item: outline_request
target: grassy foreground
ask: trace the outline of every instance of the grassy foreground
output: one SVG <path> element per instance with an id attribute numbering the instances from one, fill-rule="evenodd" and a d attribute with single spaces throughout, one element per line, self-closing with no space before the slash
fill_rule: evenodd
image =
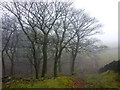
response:
<path id="1" fill-rule="evenodd" d="M 112 71 L 108 71 L 100 74 L 88 75 L 87 75 L 76 77 L 78 76 L 61 76 L 54 79 L 55 78 L 51 78 L 43 80 L 37 80 L 28 78 L 26 79 L 13 79 L 10 81 L 6 83 L 5 82 L 5 87 L 8 88 L 120 88 L 120 75 Z M 80 79 L 81 78 L 83 79 Z"/>
<path id="2" fill-rule="evenodd" d="M 44 81 L 38 80 L 33 79 L 35 80 L 26 80 L 28 79 L 24 80 L 26 79 L 17 80 L 13 80 L 7 83 L 6 84 L 6 88 L 70 88 L 69 83 L 69 78 L 64 76 L 60 77 L 58 77 L 54 79 L 54 78 L 43 80 Z"/>
<path id="3" fill-rule="evenodd" d="M 84 87 L 89 88 L 119 88 L 120 90 L 120 75 L 119 74 L 112 71 L 108 71 L 97 75 L 87 75 L 85 76 L 85 80 L 88 84 Z"/>

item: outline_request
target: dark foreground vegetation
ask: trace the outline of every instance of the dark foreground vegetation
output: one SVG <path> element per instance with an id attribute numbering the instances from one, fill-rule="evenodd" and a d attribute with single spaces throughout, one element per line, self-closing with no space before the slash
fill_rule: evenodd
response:
<path id="1" fill-rule="evenodd" d="M 97 74 L 78 74 L 74 75 L 70 76 L 72 75 L 59 74 L 58 78 L 57 76 L 56 78 L 51 75 L 46 74 L 44 78 L 42 78 L 36 79 L 35 76 L 9 76 L 4 79 L 5 81 L 3 83 L 3 88 L 119 88 L 120 90 L 120 74 L 118 68 L 119 70 L 119 60 L 114 62 L 116 62 L 116 64 L 113 64 L 114 61 L 104 66 L 104 68 L 99 69 L 101 70 L 105 68 L 107 69 L 101 73 Z M 116 69 L 114 69 L 112 68 L 116 66 L 117 63 L 117 65 Z M 109 68 L 106 68 L 106 66 L 109 66 Z M 111 65 L 112 64 L 114 65 Z"/>
<path id="2" fill-rule="evenodd" d="M 113 71 L 109 71 L 109 70 L 100 74 L 89 74 L 85 75 L 81 74 L 82 75 L 67 76 L 69 75 L 60 76 L 56 78 L 52 77 L 48 75 L 47 74 L 46 78 L 42 79 L 38 79 L 27 77 L 28 78 L 23 77 L 25 78 L 17 77 L 8 77 L 10 80 L 3 84 L 3 87 L 6 88 L 120 88 L 120 75 L 117 73 Z"/>
<path id="3" fill-rule="evenodd" d="M 55 78 L 51 75 L 45 75 L 45 77 L 44 78 L 36 79 L 31 76 L 18 76 L 6 77 L 6 81 L 4 81 L 3 86 L 3 88 L 120 88 L 120 76 L 119 71 L 114 70 L 110 70 L 110 65 L 109 68 L 105 69 L 107 70 L 103 72 L 98 74 L 83 74 L 69 75 L 62 74 Z M 108 64 L 107 65 L 107 66 L 112 64 L 110 63 Z M 101 67 L 100 71 L 102 69 Z M 120 61 L 115 61 L 118 62 Z M 112 65 L 111 68 L 113 67 Z M 118 66 L 118 63 L 117 64 Z M 106 65 L 105 66 L 106 68 Z"/>
<path id="4" fill-rule="evenodd" d="M 46 75 L 45 78 L 36 79 L 32 77 L 28 76 L 24 76 L 20 77 L 22 76 L 7 77 L 6 80 L 5 82 L 4 80 L 3 87 L 6 88 L 120 88 L 120 74 L 118 68 L 119 70 L 119 61 L 115 61 L 116 63 L 116 65 L 115 63 L 113 64 L 114 61 L 110 63 L 103 67 L 107 69 L 101 73 L 97 74 L 81 74 L 71 75 L 73 76 L 69 75 L 62 75 L 62 74 L 55 78 L 51 75 Z M 117 63 L 117 66 L 116 69 L 114 69 L 112 68 L 116 66 Z M 102 67 L 100 70 L 104 70 Z M 109 66 L 109 68 L 106 68 L 107 67 L 105 66 Z M 111 65 L 112 64 L 114 65 Z"/>

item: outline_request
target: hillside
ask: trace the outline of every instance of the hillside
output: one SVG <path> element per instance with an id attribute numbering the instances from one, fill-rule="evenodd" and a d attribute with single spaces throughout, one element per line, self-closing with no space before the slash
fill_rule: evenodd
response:
<path id="1" fill-rule="evenodd" d="M 106 65 L 99 70 L 100 74 L 102 72 L 106 72 L 108 70 L 112 70 L 116 72 L 120 73 L 120 60 L 116 61 L 114 61 Z"/>

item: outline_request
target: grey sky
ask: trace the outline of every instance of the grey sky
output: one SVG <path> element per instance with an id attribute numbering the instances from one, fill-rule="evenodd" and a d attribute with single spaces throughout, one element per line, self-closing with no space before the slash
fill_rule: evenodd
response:
<path id="1" fill-rule="evenodd" d="M 104 32 L 103 34 L 95 36 L 98 38 L 105 44 L 109 45 L 111 47 L 117 47 L 118 45 L 118 1 L 120 0 L 71 0 L 74 2 L 74 6 L 77 8 L 81 8 L 86 10 L 86 12 L 92 16 L 97 18 L 103 25 L 102 31 Z"/>

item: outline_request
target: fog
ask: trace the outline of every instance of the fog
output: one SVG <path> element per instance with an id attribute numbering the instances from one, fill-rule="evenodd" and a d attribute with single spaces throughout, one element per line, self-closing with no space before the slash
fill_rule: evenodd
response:
<path id="1" fill-rule="evenodd" d="M 99 2 L 94 0 L 90 1 L 85 1 L 87 0 L 82 1 L 78 0 L 74 0 L 74 7 L 78 9 L 85 9 L 85 13 L 86 13 L 92 17 L 95 17 L 103 26 L 104 27 L 100 28 L 101 34 L 98 34 L 94 36 L 96 38 L 100 40 L 101 40 L 101 44 L 109 46 L 107 47 L 109 48 L 99 53 L 96 53 L 89 56 L 85 55 L 78 55 L 78 56 L 75 63 L 76 72 L 89 73 L 97 72 L 98 69 L 111 62 L 115 60 L 118 60 L 118 37 L 117 20 L 117 1 L 112 0 L 110 1 L 105 1 L 103 0 L 99 1 Z M 28 61 L 23 59 L 23 60 L 19 62 L 22 62 L 20 63 L 16 62 L 16 66 L 15 71 L 17 74 L 22 72 L 24 73 L 28 73 L 32 72 L 30 70 L 29 72 L 30 66 L 27 65 Z M 66 53 L 65 56 L 62 57 L 62 61 L 63 67 L 62 66 L 63 72 L 69 73 L 68 68 L 70 68 L 70 63 L 71 65 L 70 59 L 71 59 L 69 54 L 67 58 L 66 56 L 68 55 Z M 53 71 L 53 65 L 50 64 L 51 60 L 48 65 L 48 70 L 51 74 Z M 8 66 L 7 69 L 7 71 L 11 71 L 8 69 L 10 69 L 9 60 L 6 65 Z M 26 70 L 20 69 L 21 67 L 24 68 L 26 68 Z M 42 66 L 41 68 L 40 66 L 40 74 L 41 72 Z M 20 59 L 17 61 L 21 60 L 21 57 L 17 58 Z M 108 6 L 106 9 L 106 5 L 108 5 Z M 23 65 L 22 61 L 25 63 Z M 102 8 L 101 6 L 102 4 Z M 111 13 L 112 11 L 112 15 Z"/>

